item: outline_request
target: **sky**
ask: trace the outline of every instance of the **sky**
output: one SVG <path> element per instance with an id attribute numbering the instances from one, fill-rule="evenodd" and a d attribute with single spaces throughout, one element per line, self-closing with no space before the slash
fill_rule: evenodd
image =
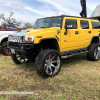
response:
<path id="1" fill-rule="evenodd" d="M 16 20 L 23 22 L 21 23 L 27 22 L 31 22 L 29 23 L 35 24 L 33 23 L 37 20 L 36 19 L 45 17 L 56 16 L 63 14 L 67 15 L 76 16 L 80 16 L 79 14 L 82 10 L 80 3 L 80 0 L 0 0 L 0 14 L 3 13 L 5 14 L 5 17 L 9 16 L 10 11 L 11 12 L 15 12 L 14 13 L 13 17 L 17 19 Z M 100 0 L 86 0 L 87 6 L 87 14 L 89 18 L 98 4 L 99 6 L 100 4 Z"/>

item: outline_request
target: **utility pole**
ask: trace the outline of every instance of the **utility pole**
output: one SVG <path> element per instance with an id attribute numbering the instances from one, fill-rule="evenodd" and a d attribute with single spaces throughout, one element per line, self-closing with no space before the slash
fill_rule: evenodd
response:
<path id="1" fill-rule="evenodd" d="M 80 12 L 81 17 L 86 17 L 87 19 L 87 15 L 86 4 L 86 0 L 80 0 L 81 5 L 82 9 L 81 14 Z"/>

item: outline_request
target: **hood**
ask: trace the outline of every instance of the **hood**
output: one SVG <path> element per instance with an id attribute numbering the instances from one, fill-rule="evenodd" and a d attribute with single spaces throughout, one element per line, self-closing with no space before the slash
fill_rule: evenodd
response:
<path id="1" fill-rule="evenodd" d="M 34 29 L 26 30 L 22 30 L 18 32 L 14 33 L 14 34 L 18 33 L 17 34 L 29 35 L 33 35 L 41 33 L 52 32 L 59 30 L 60 30 L 60 27 L 52 27 L 50 28 L 44 28 Z"/>

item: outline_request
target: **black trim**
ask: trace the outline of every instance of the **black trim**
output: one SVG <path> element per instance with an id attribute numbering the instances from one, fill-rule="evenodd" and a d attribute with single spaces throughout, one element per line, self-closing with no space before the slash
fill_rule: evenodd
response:
<path id="1" fill-rule="evenodd" d="M 40 40 L 39 43 L 40 43 L 44 40 L 56 39 L 54 40 L 58 41 L 57 40 L 56 38 L 44 38 Z"/>
<path id="2" fill-rule="evenodd" d="M 88 51 L 83 51 L 85 52 L 80 52 L 76 54 L 69 55 L 65 56 L 62 56 L 62 58 L 68 58 L 79 55 L 84 54 L 90 52 Z"/>
<path id="3" fill-rule="evenodd" d="M 61 21 L 62 19 L 60 27 L 62 30 L 63 22 L 63 18 L 65 17 L 62 17 Z"/>
<path id="4" fill-rule="evenodd" d="M 62 59 L 63 58 L 67 58 L 78 55 L 90 52 L 86 49 L 88 48 L 80 48 L 82 49 L 77 49 L 69 51 L 63 52 L 61 54 Z"/>
<path id="5" fill-rule="evenodd" d="M 33 60 L 34 56 L 33 51 L 28 51 L 16 49 L 13 50 L 15 50 L 15 54 L 20 54 L 21 57 L 23 57 L 27 58 L 31 60 Z M 14 48 L 9 48 L 12 49 Z"/>
<path id="6" fill-rule="evenodd" d="M 100 38 L 97 36 L 93 36 L 90 43 L 88 47 L 90 46 L 94 38 Z"/>
<path id="7" fill-rule="evenodd" d="M 25 50 L 13 49 L 16 51 L 14 52 L 22 55 L 25 55 L 26 57 L 27 53 Z"/>
<path id="8" fill-rule="evenodd" d="M 61 55 L 65 55 L 71 53 L 84 51 L 87 51 L 87 48 L 79 48 L 81 49 L 77 49 L 68 51 L 61 52 Z"/>
<path id="9" fill-rule="evenodd" d="M 55 50 L 58 50 L 60 52 L 60 48 L 59 47 L 58 41 L 60 41 L 59 38 L 55 37 L 55 38 L 44 38 L 44 39 L 42 39 L 39 41 L 39 45 L 41 45 L 42 42 L 46 43 L 48 47 L 50 44 L 48 44 L 49 41 L 51 44 L 53 43 L 53 45 L 51 45 L 51 47 L 53 46 L 53 48 L 50 49 L 55 49 Z M 51 42 L 53 42 L 51 43 Z M 51 40 L 51 41 L 50 40 Z"/>
<path id="10" fill-rule="evenodd" d="M 20 43 L 8 42 L 7 41 L 8 48 L 11 48 L 21 50 L 30 50 L 34 49 L 34 44 L 32 42 L 31 44 L 29 43 L 30 44 Z M 23 48 L 22 49 L 22 47 L 23 47 Z"/>

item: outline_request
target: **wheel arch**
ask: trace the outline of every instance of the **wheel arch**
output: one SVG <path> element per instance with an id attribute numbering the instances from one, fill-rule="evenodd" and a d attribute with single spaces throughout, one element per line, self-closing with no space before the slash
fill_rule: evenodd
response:
<path id="1" fill-rule="evenodd" d="M 93 36 L 89 45 L 89 46 L 93 43 L 99 43 L 99 37 L 98 36 L 94 36 L 94 38 Z"/>
<path id="2" fill-rule="evenodd" d="M 40 45 L 44 47 L 46 46 L 47 48 L 54 49 L 60 51 L 59 45 L 57 39 L 55 38 L 44 38 L 46 39 L 41 39 L 39 42 Z"/>
<path id="3" fill-rule="evenodd" d="M 99 43 L 99 38 L 100 37 L 96 36 L 94 37 L 93 37 L 91 42 L 94 43 Z"/>
<path id="4" fill-rule="evenodd" d="M 6 37 L 2 39 L 1 42 L 1 46 L 3 43 L 4 42 L 8 41 L 8 37 Z"/>

